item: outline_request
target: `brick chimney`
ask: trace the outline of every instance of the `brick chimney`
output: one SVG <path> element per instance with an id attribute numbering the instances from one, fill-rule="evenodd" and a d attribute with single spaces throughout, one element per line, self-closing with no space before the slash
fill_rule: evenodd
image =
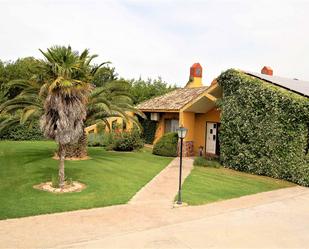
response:
<path id="1" fill-rule="evenodd" d="M 198 63 L 194 63 L 190 68 L 190 74 L 189 81 L 186 86 L 188 88 L 200 87 L 203 86 L 202 81 L 202 68 L 200 64 Z"/>
<path id="2" fill-rule="evenodd" d="M 273 75 L 273 69 L 272 68 L 268 66 L 264 66 L 261 71 L 262 74 L 265 74 L 271 76 Z"/>

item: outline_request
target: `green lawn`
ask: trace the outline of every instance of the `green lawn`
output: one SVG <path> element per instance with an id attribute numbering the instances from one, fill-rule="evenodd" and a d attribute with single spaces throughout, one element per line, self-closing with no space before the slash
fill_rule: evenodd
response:
<path id="1" fill-rule="evenodd" d="M 89 148 L 90 156 L 92 159 L 84 161 L 66 161 L 65 165 L 66 175 L 71 178 L 86 184 L 87 188 L 79 193 L 74 193 L 56 194 L 33 189 L 33 185 L 46 181 L 50 181 L 53 174 L 57 174 L 58 168 L 58 161 L 51 158 L 56 148 L 55 142 L 46 141 L 24 142 L 0 141 L 0 219 L 19 217 L 89 208 L 106 206 L 125 203 L 142 187 L 164 168 L 172 159 L 164 157 L 159 157 L 151 154 L 149 150 L 144 149 L 139 152 L 128 153 L 124 152 L 107 152 L 100 148 Z"/>
<path id="2" fill-rule="evenodd" d="M 244 173 L 221 167 L 220 168 L 200 167 L 194 167 L 191 173 L 185 181 L 183 187 L 183 201 L 191 205 L 198 205 L 238 197 L 281 188 L 295 186 L 294 184 L 284 181 L 262 176 L 258 176 Z"/>

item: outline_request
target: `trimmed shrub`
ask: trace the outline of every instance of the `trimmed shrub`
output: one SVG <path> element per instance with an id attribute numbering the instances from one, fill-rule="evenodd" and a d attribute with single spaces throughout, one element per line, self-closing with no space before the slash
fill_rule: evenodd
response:
<path id="1" fill-rule="evenodd" d="M 177 155 L 178 137 L 178 136 L 176 132 L 171 132 L 173 133 L 167 133 L 162 136 L 154 146 L 153 149 L 153 154 L 163 156 L 176 157 Z"/>
<path id="2" fill-rule="evenodd" d="M 218 82 L 223 90 L 223 97 L 219 102 L 219 106 L 221 110 L 221 124 L 219 136 L 221 153 L 220 158 L 224 166 L 238 170 L 288 180 L 309 187 L 308 133 L 309 127 L 309 99 L 300 95 L 273 85 L 235 70 L 229 70 L 219 75 Z"/>
<path id="3" fill-rule="evenodd" d="M 210 167 L 217 168 L 221 167 L 221 164 L 216 160 L 209 160 L 204 157 L 196 157 L 194 160 L 193 165 L 195 166 Z"/>
<path id="4" fill-rule="evenodd" d="M 123 132 L 115 134 L 113 144 L 113 150 L 118 151 L 130 151 L 137 150 L 143 147 L 144 145 L 144 141 L 142 140 L 140 132 L 137 131 L 137 130 L 133 130 L 128 132 Z"/>

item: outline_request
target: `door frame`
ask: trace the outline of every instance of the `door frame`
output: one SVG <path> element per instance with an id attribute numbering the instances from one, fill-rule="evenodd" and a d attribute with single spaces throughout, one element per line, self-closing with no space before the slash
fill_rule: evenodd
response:
<path id="1" fill-rule="evenodd" d="M 218 136 L 219 128 L 221 124 L 220 122 L 206 121 L 205 130 L 204 147 L 204 153 L 205 157 L 207 154 L 210 155 L 219 156 L 220 154 L 220 146 Z M 216 143 L 215 154 L 209 153 L 206 152 L 207 135 L 207 124 L 209 123 L 213 123 L 217 125 L 216 132 Z"/>

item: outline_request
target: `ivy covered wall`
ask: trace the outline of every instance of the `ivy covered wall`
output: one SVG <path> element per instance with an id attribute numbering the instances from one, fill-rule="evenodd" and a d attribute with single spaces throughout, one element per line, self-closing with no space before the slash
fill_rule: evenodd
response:
<path id="1" fill-rule="evenodd" d="M 288 180 L 305 186 L 309 186 L 309 155 L 308 151 L 309 129 L 309 99 L 300 95 L 270 84 L 236 70 L 230 69 L 220 75 L 217 81 L 223 90 L 223 98 L 218 102 L 221 109 L 221 117 L 220 140 L 221 152 L 220 159 L 225 166 L 238 170 Z"/>
<path id="2" fill-rule="evenodd" d="M 157 127 L 157 123 L 159 122 L 153 121 L 150 118 L 150 113 L 145 113 L 146 117 L 146 119 L 140 118 L 139 117 L 139 121 L 143 129 L 142 133 L 142 137 L 145 141 L 146 144 L 153 144 L 153 142 L 155 138 L 155 134 Z"/>

